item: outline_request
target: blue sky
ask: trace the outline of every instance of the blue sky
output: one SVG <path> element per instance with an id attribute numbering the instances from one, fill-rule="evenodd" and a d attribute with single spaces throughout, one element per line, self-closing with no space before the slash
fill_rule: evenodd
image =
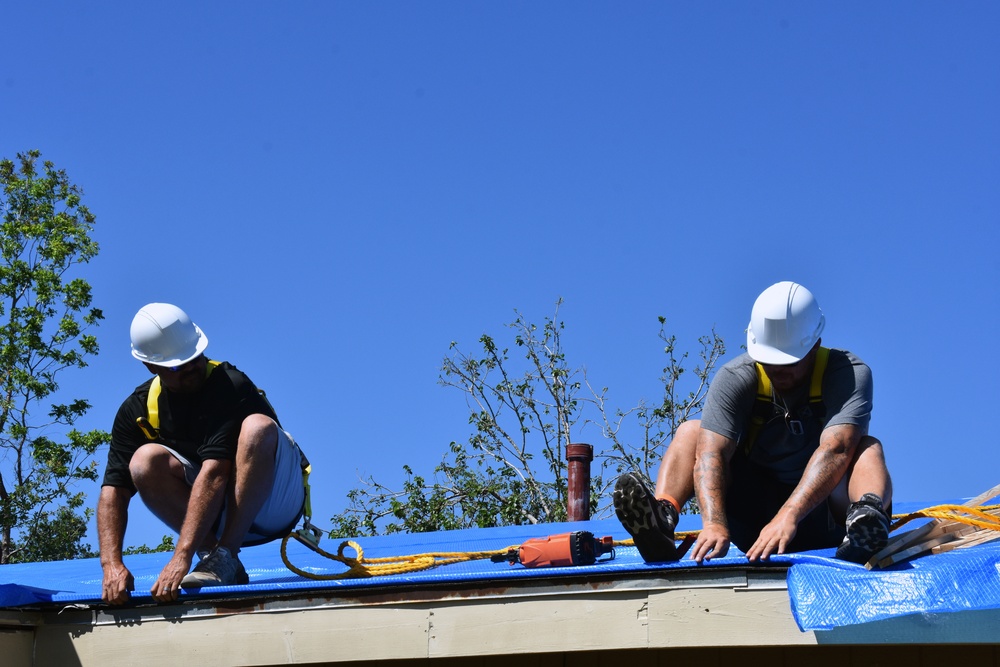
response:
<path id="1" fill-rule="evenodd" d="M 128 326 L 137 308 L 153 300 L 184 307 L 210 338 L 209 356 L 234 362 L 264 388 L 314 463 L 314 513 L 320 526 L 342 507 L 360 472 L 397 485 L 404 462 L 428 475 L 451 442 L 470 435 L 462 394 L 438 385 L 438 370 L 452 340 L 470 352 L 484 331 L 501 338 L 516 309 L 540 323 L 561 297 L 567 355 L 622 408 L 659 397 L 662 347 L 656 336 L 660 314 L 687 349 L 714 326 L 737 355 L 755 295 L 779 279 L 800 281 L 815 293 L 828 318 L 824 343 L 852 350 L 872 366 L 876 384 L 872 432 L 884 440 L 899 499 L 971 496 L 998 483 L 996 445 L 988 434 L 999 396 L 988 352 L 998 329 L 998 220 L 1000 211 L 1000 7 L 992 3 L 596 2 L 342 2 L 8 3 L 3 12 L 4 59 L 0 63 L 0 156 L 38 148 L 83 187 L 102 252 L 83 272 L 107 318 L 97 332 L 103 350 L 86 371 L 62 377 L 65 390 L 93 401 L 86 427 L 108 428 L 120 401 L 148 376 L 128 353 Z M 126 543 L 157 542 L 165 530 L 141 511 L 134 513 Z M 600 433 L 585 428 L 576 439 L 600 446 Z"/>

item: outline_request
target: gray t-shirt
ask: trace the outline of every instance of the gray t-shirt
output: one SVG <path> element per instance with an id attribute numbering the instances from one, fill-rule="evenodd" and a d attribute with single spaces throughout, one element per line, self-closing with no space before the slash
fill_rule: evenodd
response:
<path id="1" fill-rule="evenodd" d="M 831 349 L 822 384 L 822 397 L 826 415 L 821 420 L 813 416 L 809 403 L 809 382 L 793 395 L 783 395 L 775 402 L 773 415 L 762 427 L 748 455 L 749 460 L 772 472 L 777 482 L 794 485 L 798 483 L 813 452 L 818 448 L 821 432 L 826 427 L 843 424 L 859 426 L 863 434 L 867 434 L 872 407 L 872 381 L 870 368 L 852 353 L 841 350 Z M 755 363 L 746 353 L 720 367 L 710 387 L 702 416 L 701 427 L 737 441 L 744 448 L 757 392 L 757 377 Z M 801 422 L 803 432 L 797 436 L 787 424 L 785 406 L 789 407 L 790 419 Z"/>

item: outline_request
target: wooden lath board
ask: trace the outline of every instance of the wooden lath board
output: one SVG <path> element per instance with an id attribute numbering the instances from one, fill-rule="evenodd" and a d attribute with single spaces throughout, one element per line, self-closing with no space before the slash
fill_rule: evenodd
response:
<path id="1" fill-rule="evenodd" d="M 883 568 L 925 554 L 942 553 L 950 550 L 987 542 L 1000 537 L 1000 531 L 985 529 L 958 521 L 946 519 L 934 519 L 926 524 L 915 529 L 897 534 L 891 537 L 886 547 L 874 555 L 866 564 L 867 569 Z M 962 504 L 963 507 L 973 508 L 983 505 L 988 501 L 1000 495 L 1000 484 Z M 1000 517 L 1000 508 L 985 512 L 993 516 Z"/>

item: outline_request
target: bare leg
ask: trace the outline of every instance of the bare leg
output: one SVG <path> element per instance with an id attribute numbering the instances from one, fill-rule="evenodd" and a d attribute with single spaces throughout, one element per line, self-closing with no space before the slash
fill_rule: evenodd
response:
<path id="1" fill-rule="evenodd" d="M 188 509 L 192 487 L 186 482 L 183 464 L 161 445 L 151 443 L 140 447 L 133 456 L 130 465 L 130 473 L 141 498 L 150 511 L 179 535 Z M 215 536 L 209 533 L 198 547 L 199 551 L 212 549 L 216 543 Z"/>
<path id="2" fill-rule="evenodd" d="M 695 463 L 696 448 L 700 425 L 700 420 L 693 420 L 682 423 L 677 429 L 673 439 L 666 449 L 657 474 L 655 493 L 657 498 L 670 498 L 676 501 L 681 507 L 694 496 L 693 470 Z"/>
<path id="3" fill-rule="evenodd" d="M 632 537 L 635 545 L 645 562 L 660 562 L 677 561 L 679 557 L 674 540 L 674 530 L 680 509 L 693 495 L 693 470 L 697 443 L 700 432 L 700 421 L 690 421 L 679 426 L 660 463 L 656 478 L 655 491 L 651 493 L 646 485 L 635 472 L 623 474 L 616 483 L 613 498 L 616 516 Z"/>
<path id="4" fill-rule="evenodd" d="M 129 468 L 131 476 L 141 498 L 150 511 L 174 531 L 179 533 L 184 520 L 192 488 L 185 482 L 185 473 L 183 465 L 168 451 L 158 444 L 146 444 L 139 448 L 132 457 Z"/>
<path id="5" fill-rule="evenodd" d="M 276 423 L 265 415 L 255 414 L 246 418 L 242 425 L 238 442 L 234 471 L 227 494 L 226 522 L 219 543 L 235 554 L 239 549 L 256 516 L 270 495 L 273 485 L 278 432 Z"/>

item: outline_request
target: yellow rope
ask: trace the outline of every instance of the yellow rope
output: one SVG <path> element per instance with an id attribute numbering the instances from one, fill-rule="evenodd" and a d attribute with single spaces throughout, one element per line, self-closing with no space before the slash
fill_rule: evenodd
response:
<path id="1" fill-rule="evenodd" d="M 700 532 L 700 530 L 694 530 L 692 531 L 683 531 L 675 533 L 675 540 L 682 540 L 689 536 L 697 536 Z M 629 539 L 614 541 L 612 545 L 616 547 L 623 546 L 634 546 L 634 540 L 631 538 L 627 538 Z"/>
<path id="2" fill-rule="evenodd" d="M 289 570 L 305 578 L 323 581 L 411 573 L 451 564 L 486 559 L 520 549 L 518 544 L 501 550 L 468 552 L 431 552 L 420 554 L 378 558 L 366 558 L 361 545 L 352 540 L 342 541 L 336 554 L 330 553 L 293 532 L 282 540 L 280 552 L 282 560 Z M 893 515 L 890 531 L 894 531 L 910 521 L 921 518 L 942 519 L 960 522 L 981 528 L 1000 531 L 1000 517 L 989 513 L 1000 509 L 1000 505 L 969 507 L 958 505 L 942 504 L 903 515 Z M 327 558 L 344 564 L 348 570 L 335 574 L 320 574 L 303 570 L 292 564 L 287 555 L 287 545 L 290 538 L 295 538 L 310 549 Z M 679 539 L 698 534 L 700 530 L 678 532 L 675 537 Z M 634 540 L 628 539 L 612 542 L 615 547 L 634 545 Z M 355 551 L 356 557 L 347 556 L 344 552 L 349 548 Z"/>
<path id="3" fill-rule="evenodd" d="M 1000 505 L 993 505 L 974 507 L 969 507 L 961 505 L 941 504 L 904 515 L 894 515 L 890 531 L 894 531 L 903 525 L 915 519 L 924 518 L 938 519 L 954 521 L 984 529 L 995 530 L 1000 530 L 1000 517 L 990 513 L 1000 509 Z"/>
<path id="4" fill-rule="evenodd" d="M 362 548 L 356 541 L 348 540 L 340 543 L 337 554 L 329 553 L 319 547 L 299 538 L 294 533 L 284 538 L 281 545 L 281 556 L 284 563 L 291 571 L 305 578 L 316 580 L 332 580 L 401 574 L 416 572 L 439 566 L 484 559 L 508 553 L 511 549 L 518 549 L 516 545 L 502 550 L 471 552 L 434 552 L 412 555 L 378 558 L 366 558 Z M 347 566 L 348 570 L 335 574 L 319 574 L 305 571 L 293 565 L 288 558 L 286 551 L 288 540 L 293 537 L 326 558 L 342 563 Z M 343 553 L 348 548 L 353 549 L 357 555 L 353 558 Z"/>

